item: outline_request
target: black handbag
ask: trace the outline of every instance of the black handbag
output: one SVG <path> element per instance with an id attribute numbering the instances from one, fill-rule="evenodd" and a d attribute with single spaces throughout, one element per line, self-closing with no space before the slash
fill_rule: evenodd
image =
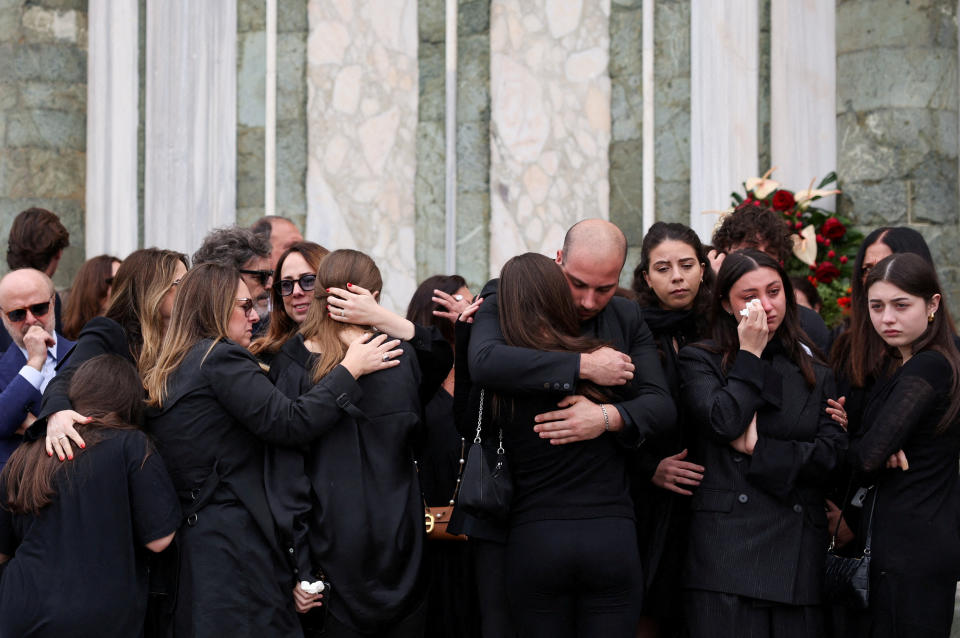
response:
<path id="1" fill-rule="evenodd" d="M 839 522 L 836 528 L 827 552 L 825 569 L 824 590 L 824 600 L 829 603 L 842 605 L 858 609 L 868 609 L 870 597 L 870 569 L 873 515 L 877 497 L 875 488 L 869 516 L 863 552 L 859 557 L 846 557 L 837 554 L 836 542 L 839 529 Z M 844 506 L 841 510 L 841 519 L 846 505 L 849 500 L 845 499 Z"/>
<path id="2" fill-rule="evenodd" d="M 481 389 L 476 434 L 467 456 L 456 506 L 471 516 L 483 519 L 504 520 L 508 516 L 513 493 L 513 486 L 503 445 L 503 431 L 499 429 L 499 445 L 495 452 L 483 446 L 481 439 L 481 434 L 484 394 Z"/>

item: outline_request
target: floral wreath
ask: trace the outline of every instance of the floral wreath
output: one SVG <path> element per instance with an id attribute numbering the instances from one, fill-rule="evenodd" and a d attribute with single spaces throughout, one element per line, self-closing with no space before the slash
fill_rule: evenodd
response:
<path id="1" fill-rule="evenodd" d="M 776 168 L 771 168 L 761 177 L 750 178 L 743 184 L 746 196 L 731 192 L 734 206 L 752 203 L 767 207 L 780 214 L 791 230 L 794 243 L 793 254 L 784 266 L 789 275 L 806 277 L 816 288 L 822 302 L 820 313 L 828 326 L 838 325 L 849 312 L 853 262 L 864 236 L 851 227 L 850 219 L 813 205 L 819 199 L 842 192 L 838 189 L 825 188 L 837 182 L 836 172 L 832 172 L 825 176 L 815 188 L 813 179 L 807 189 L 794 192 L 784 188 L 777 182 L 768 178 Z"/>

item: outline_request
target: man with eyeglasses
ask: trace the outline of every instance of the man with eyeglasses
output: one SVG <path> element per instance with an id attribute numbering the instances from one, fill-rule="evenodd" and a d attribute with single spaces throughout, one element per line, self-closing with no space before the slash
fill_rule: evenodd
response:
<path id="1" fill-rule="evenodd" d="M 205 238 L 203 243 L 193 256 L 193 264 L 214 263 L 235 268 L 249 289 L 250 295 L 254 301 L 259 320 L 253 327 L 254 339 L 265 332 L 269 322 L 270 290 L 273 274 L 270 265 L 271 246 L 268 240 L 246 228 L 232 226 L 213 230 Z"/>
<path id="2" fill-rule="evenodd" d="M 39 410 L 42 394 L 50 380 L 55 376 L 57 364 L 75 344 L 55 332 L 54 303 L 54 286 L 49 277 L 38 270 L 23 268 L 9 273 L 0 280 L 0 318 L 13 343 L 0 358 L 0 451 L 0 468 L 20 442 L 22 432 L 31 424 Z"/>

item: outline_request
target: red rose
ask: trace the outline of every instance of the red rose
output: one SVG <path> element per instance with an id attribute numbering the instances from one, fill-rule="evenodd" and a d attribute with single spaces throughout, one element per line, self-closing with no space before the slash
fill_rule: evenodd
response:
<path id="1" fill-rule="evenodd" d="M 846 232 L 845 226 L 835 217 L 829 217 L 823 224 L 821 230 L 822 235 L 827 238 L 835 240 L 843 237 Z"/>
<path id="2" fill-rule="evenodd" d="M 778 190 L 773 194 L 772 203 L 773 208 L 778 211 L 785 211 L 793 208 L 796 202 L 792 194 L 788 191 L 782 190 Z"/>
<path id="3" fill-rule="evenodd" d="M 831 262 L 825 261 L 820 263 L 816 269 L 815 276 L 819 282 L 827 284 L 831 283 L 836 277 L 840 275 L 840 270 Z"/>
<path id="4" fill-rule="evenodd" d="M 844 255 L 845 256 L 841 256 L 840 259 L 841 264 L 846 264 L 848 261 L 848 257 Z"/>
<path id="5" fill-rule="evenodd" d="M 837 299 L 837 303 L 840 307 L 845 308 L 849 307 L 851 303 L 851 298 L 846 296 Z"/>
<path id="6" fill-rule="evenodd" d="M 827 257 L 829 258 L 833 258 L 837 255 L 835 255 L 835 251 L 831 250 L 829 252 L 828 250 Z"/>

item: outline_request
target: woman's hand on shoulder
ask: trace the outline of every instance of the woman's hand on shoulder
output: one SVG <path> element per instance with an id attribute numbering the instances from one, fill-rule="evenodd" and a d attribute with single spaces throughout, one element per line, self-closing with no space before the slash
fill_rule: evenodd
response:
<path id="1" fill-rule="evenodd" d="M 434 289 L 432 299 L 433 302 L 444 309 L 432 311 L 433 316 L 446 318 L 452 323 L 456 322 L 461 315 L 471 304 L 461 295 L 451 295 L 439 289 Z"/>
<path id="2" fill-rule="evenodd" d="M 351 374 L 356 379 L 366 374 L 399 365 L 398 357 L 402 355 L 403 351 L 397 347 L 400 343 L 399 339 L 388 340 L 387 334 L 381 334 L 371 338 L 371 333 L 364 333 L 351 342 L 341 363 Z"/>
<path id="3" fill-rule="evenodd" d="M 73 452 L 70 444 L 71 440 L 81 448 L 85 447 L 84 440 L 74 428 L 74 424 L 85 424 L 90 422 L 90 418 L 83 416 L 72 410 L 63 410 L 50 415 L 47 420 L 47 425 L 45 447 L 48 456 L 53 456 L 54 452 L 62 462 L 65 458 L 73 459 Z"/>

